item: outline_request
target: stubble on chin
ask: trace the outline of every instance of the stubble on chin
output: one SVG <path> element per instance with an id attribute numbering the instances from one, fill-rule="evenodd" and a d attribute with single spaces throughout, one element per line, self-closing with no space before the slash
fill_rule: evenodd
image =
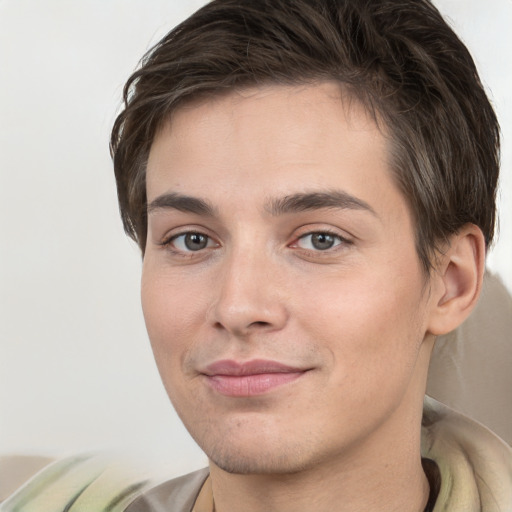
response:
<path id="1" fill-rule="evenodd" d="M 281 475 L 299 473 L 314 465 L 314 461 L 310 460 L 314 443 L 311 437 L 294 441 L 293 436 L 282 431 L 278 436 L 270 434 L 266 436 L 263 428 L 257 424 L 249 425 L 239 422 L 228 428 L 220 429 L 209 423 L 203 425 L 202 433 L 198 432 L 197 428 L 190 432 L 192 436 L 208 457 L 209 461 L 222 470 L 230 474 L 251 475 Z"/>

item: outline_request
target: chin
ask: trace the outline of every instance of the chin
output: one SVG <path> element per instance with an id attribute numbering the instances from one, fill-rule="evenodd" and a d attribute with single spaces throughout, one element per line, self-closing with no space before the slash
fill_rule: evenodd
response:
<path id="1" fill-rule="evenodd" d="M 217 449 L 208 454 L 209 460 L 222 470 L 230 474 L 251 475 L 268 475 L 291 474 L 303 471 L 307 469 L 309 465 L 305 463 L 303 454 L 286 450 L 285 454 L 282 447 L 277 454 L 275 450 L 251 450 L 250 453 L 246 451 L 229 449 Z"/>
<path id="2" fill-rule="evenodd" d="M 220 435 L 218 430 L 213 436 L 211 431 L 203 436 L 194 436 L 196 441 L 206 454 L 211 462 L 221 469 L 232 474 L 290 474 L 303 471 L 314 464 L 314 444 L 311 439 L 307 442 L 302 438 L 290 435 L 290 432 L 270 431 L 253 426 L 249 431 L 241 430 L 224 432 Z M 301 439 L 295 443 L 294 438 Z"/>

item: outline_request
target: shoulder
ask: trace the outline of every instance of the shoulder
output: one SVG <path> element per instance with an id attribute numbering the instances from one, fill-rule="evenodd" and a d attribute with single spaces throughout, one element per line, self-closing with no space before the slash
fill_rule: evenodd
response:
<path id="1" fill-rule="evenodd" d="M 135 500 L 130 505 L 125 512 L 156 512 L 162 510 L 167 510 L 175 512 L 190 512 L 203 485 L 210 471 L 206 468 L 201 470 L 170 480 L 144 492 Z"/>
<path id="2" fill-rule="evenodd" d="M 26 512 L 48 512 L 57 510 L 103 512 L 123 512 L 128 504 L 149 485 L 149 480 L 145 478 L 137 466 L 125 458 L 102 455 L 81 455 L 60 460 L 49 465 L 26 482 L 0 505 L 0 512 L 12 512 L 22 510 Z"/>
<path id="3" fill-rule="evenodd" d="M 484 426 L 454 411 L 431 398 L 425 397 L 422 430 L 422 456 L 433 460 L 438 466 L 441 476 L 441 486 L 435 510 L 465 511 L 480 510 L 484 512 L 512 510 L 512 448 Z M 475 504 L 481 504 L 476 509 Z"/>

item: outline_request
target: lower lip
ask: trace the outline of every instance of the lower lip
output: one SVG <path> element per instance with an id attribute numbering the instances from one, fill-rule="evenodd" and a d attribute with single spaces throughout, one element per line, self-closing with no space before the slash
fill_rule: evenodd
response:
<path id="1" fill-rule="evenodd" d="M 283 385 L 291 382 L 302 376 L 305 372 L 288 372 L 284 373 L 269 373 L 239 376 L 223 375 L 219 375 L 207 376 L 207 382 L 214 390 L 223 395 L 233 397 L 248 397 L 261 395 Z"/>

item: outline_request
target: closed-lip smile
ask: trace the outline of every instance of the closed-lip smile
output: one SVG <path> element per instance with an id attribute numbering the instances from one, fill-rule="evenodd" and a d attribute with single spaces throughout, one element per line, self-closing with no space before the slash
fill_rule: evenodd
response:
<path id="1" fill-rule="evenodd" d="M 202 373 L 206 378 L 208 385 L 215 391 L 225 396 L 238 397 L 247 397 L 260 395 L 297 379 L 306 373 L 308 369 L 293 367 L 273 360 L 256 359 L 244 362 L 239 362 L 232 360 L 220 360 L 208 365 Z"/>

